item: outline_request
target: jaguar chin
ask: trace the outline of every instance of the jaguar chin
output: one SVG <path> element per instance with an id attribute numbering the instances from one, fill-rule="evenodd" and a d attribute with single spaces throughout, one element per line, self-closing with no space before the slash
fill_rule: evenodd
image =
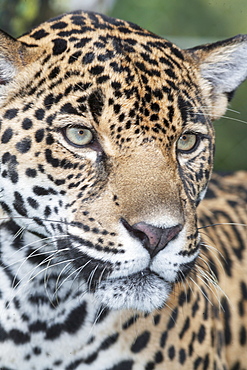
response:
<path id="1" fill-rule="evenodd" d="M 167 281 L 160 276 L 148 269 L 122 278 L 108 279 L 99 284 L 95 293 L 96 298 L 106 306 L 113 309 L 129 309 L 141 311 L 149 313 L 156 309 L 162 308 L 166 302 L 172 289 L 172 283 Z"/>

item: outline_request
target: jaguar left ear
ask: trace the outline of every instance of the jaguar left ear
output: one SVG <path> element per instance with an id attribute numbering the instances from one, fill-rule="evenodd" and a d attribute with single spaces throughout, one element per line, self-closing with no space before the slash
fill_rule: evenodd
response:
<path id="1" fill-rule="evenodd" d="M 24 68 L 28 64 L 34 60 L 36 53 L 36 47 L 30 47 L 6 34 L 5 32 L 0 30 L 0 99 L 5 91 L 6 93 L 6 86 L 13 80 L 20 70 Z"/>
<path id="2" fill-rule="evenodd" d="M 200 72 L 202 78 L 201 83 L 202 91 L 207 100 L 211 117 L 213 119 L 217 119 L 224 114 L 228 103 L 237 87 L 247 78 L 247 35 L 239 35 L 232 38 L 211 44 L 204 45 L 189 49 L 187 51 L 193 58 L 195 60 Z"/>

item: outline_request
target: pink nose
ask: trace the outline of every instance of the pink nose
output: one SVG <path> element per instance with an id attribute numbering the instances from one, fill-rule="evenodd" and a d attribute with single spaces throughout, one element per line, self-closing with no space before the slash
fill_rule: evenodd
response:
<path id="1" fill-rule="evenodd" d="M 161 228 L 142 222 L 137 223 L 131 226 L 126 220 L 122 218 L 121 221 L 124 226 L 128 231 L 130 235 L 140 240 L 145 248 L 147 249 L 151 257 L 153 257 L 158 254 L 158 252 L 165 248 L 168 243 L 177 236 L 182 229 L 182 225 L 180 224 L 174 226 L 169 228 Z"/>

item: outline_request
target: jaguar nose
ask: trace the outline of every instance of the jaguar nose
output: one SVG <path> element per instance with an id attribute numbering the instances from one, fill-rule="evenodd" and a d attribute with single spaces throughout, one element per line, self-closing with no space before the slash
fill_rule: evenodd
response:
<path id="1" fill-rule="evenodd" d="M 120 218 L 123 225 L 128 231 L 131 236 L 137 239 L 139 239 L 152 258 L 157 255 L 160 251 L 164 249 L 169 242 L 177 236 L 182 229 L 183 226 L 180 224 L 167 228 L 161 228 L 142 222 L 137 223 L 131 226 L 124 218 Z"/>

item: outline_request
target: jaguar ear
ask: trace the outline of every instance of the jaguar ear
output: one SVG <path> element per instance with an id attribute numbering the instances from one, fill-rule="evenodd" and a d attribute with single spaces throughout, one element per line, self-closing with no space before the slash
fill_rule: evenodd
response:
<path id="1" fill-rule="evenodd" d="M 36 53 L 36 48 L 30 47 L 6 34 L 5 32 L 0 30 L 0 98 L 5 94 L 6 90 L 6 86 L 13 81 L 18 72 L 22 69 L 29 63 L 33 60 Z"/>
<path id="2" fill-rule="evenodd" d="M 225 113 L 228 103 L 237 87 L 247 78 L 247 35 L 239 35 L 232 38 L 211 44 L 203 45 L 187 50 L 194 59 L 199 68 L 200 73 L 202 78 L 201 83 L 202 90 L 208 102 L 208 104 L 211 109 L 210 113 L 212 119 L 217 119 Z"/>

